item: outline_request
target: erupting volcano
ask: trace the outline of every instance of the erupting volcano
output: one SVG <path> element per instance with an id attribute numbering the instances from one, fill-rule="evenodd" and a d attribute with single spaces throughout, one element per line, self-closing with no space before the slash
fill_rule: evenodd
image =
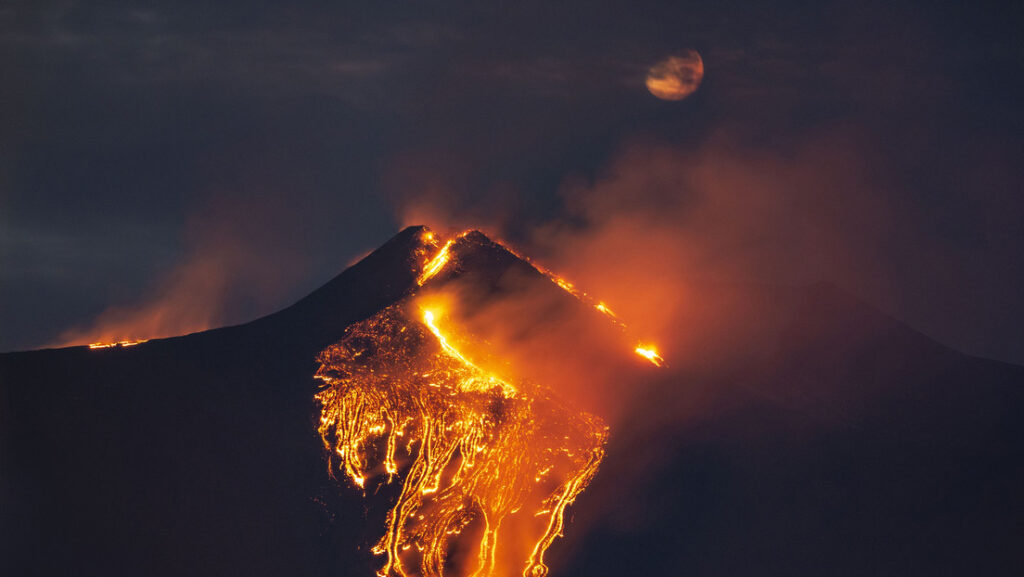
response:
<path id="1" fill-rule="evenodd" d="M 460 574 L 482 576 L 522 574 L 527 577 L 547 575 L 544 553 L 563 530 L 565 510 L 587 486 L 603 458 L 607 429 L 601 418 L 567 404 L 552 387 L 525 380 L 517 382 L 482 368 L 461 351 L 458 343 L 469 339 L 439 326 L 441 313 L 415 294 L 348 328 L 342 340 L 319 354 L 320 368 L 315 376 L 325 384 L 316 397 L 321 407 L 319 433 L 347 478 L 363 490 L 374 471 L 388 482 L 403 476 L 401 491 L 387 515 L 385 532 L 372 551 L 387 558 L 378 575 L 409 575 L 410 568 L 418 566 L 420 575 L 438 577 L 454 565 Z M 424 260 L 416 285 L 424 288 L 457 258 L 452 255 L 461 239 L 480 233 L 466 232 L 448 240 Z M 476 552 L 474 564 L 450 560 L 453 542 L 467 536 Z M 586 296 L 564 281 L 556 283 L 579 299 Z M 437 246 L 434 234 L 426 230 L 422 236 L 426 247 Z M 652 361 L 661 359 L 653 351 L 637 348 L 637 352 Z M 603 303 L 597 310 L 610 315 Z"/>
<path id="2" fill-rule="evenodd" d="M 1020 565 L 1024 369 L 953 352 L 833 286 L 775 287 L 689 283 L 650 304 L 682 303 L 671 332 L 639 334 L 647 322 L 623 290 L 605 302 L 474 230 L 443 238 L 422 227 L 410 227 L 291 307 L 251 322 L 167 339 L 0 354 L 0 532 L 0 575 L 282 576 L 491 577 L 583 576 L 658 575 L 979 574 L 1012 575 Z M 151 335 L 117 334 L 110 342 Z"/>

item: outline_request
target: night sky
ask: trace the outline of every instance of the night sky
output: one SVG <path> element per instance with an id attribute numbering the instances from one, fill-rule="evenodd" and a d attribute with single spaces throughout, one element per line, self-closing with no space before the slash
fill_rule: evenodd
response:
<path id="1" fill-rule="evenodd" d="M 1024 40 L 1024 6 L 969 2 L 959 7 L 893 2 L 716 2 L 707 4 L 519 1 L 500 11 L 480 2 L 94 2 L 5 1 L 0 12 L 0 351 L 43 347 L 110 310 L 142 310 L 150 303 L 171 303 L 184 328 L 243 322 L 293 303 L 408 224 L 484 227 L 523 247 L 541 246 L 552 230 L 586 231 L 609 222 L 594 206 L 637 219 L 656 213 L 660 234 L 649 250 L 688 255 L 664 264 L 694 276 L 777 283 L 832 282 L 944 344 L 971 354 L 1024 364 Z M 697 93 L 677 103 L 658 100 L 646 91 L 643 78 L 650 65 L 691 48 L 704 57 L 705 79 Z"/>

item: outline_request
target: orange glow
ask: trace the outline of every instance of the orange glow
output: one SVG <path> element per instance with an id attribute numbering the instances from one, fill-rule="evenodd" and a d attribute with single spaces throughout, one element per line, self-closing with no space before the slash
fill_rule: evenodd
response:
<path id="1" fill-rule="evenodd" d="M 467 230 L 448 240 L 435 255 L 425 262 L 421 272 L 417 279 L 417 285 L 422 286 L 429 280 L 438 274 L 450 262 L 451 258 L 450 250 L 455 241 L 465 236 L 472 231 Z M 425 230 L 422 237 L 425 244 L 435 246 L 438 241 L 433 231 Z"/>
<path id="2" fill-rule="evenodd" d="M 316 377 L 324 383 L 316 396 L 321 412 L 318 430 L 336 468 L 360 490 L 373 490 L 368 483 L 377 476 L 386 484 L 398 479 L 402 489 L 387 515 L 384 533 L 371 551 L 385 558 L 379 577 L 441 576 L 446 572 L 477 577 L 502 577 L 518 571 L 525 577 L 547 576 L 544 554 L 563 531 L 565 510 L 586 488 L 603 459 L 608 428 L 599 417 L 569 406 L 549 388 L 530 379 L 510 379 L 483 367 L 493 365 L 515 373 L 509 362 L 493 364 L 493 353 L 482 353 L 481 347 L 494 345 L 473 339 L 448 322 L 454 294 L 433 292 L 428 296 L 412 296 L 347 329 L 341 341 L 321 352 Z M 456 261 L 456 244 L 469 230 L 444 242 L 429 231 L 424 232 L 417 286 L 423 286 Z M 532 265 L 559 287 L 612 320 L 624 333 L 627 329 L 605 302 L 595 300 L 568 281 L 540 267 Z M 659 367 L 664 361 L 652 346 L 642 345 L 635 351 Z M 454 544 L 470 555 L 448 559 Z"/>
<path id="3" fill-rule="evenodd" d="M 664 360 L 658 353 L 656 349 L 651 345 L 644 345 L 640 344 L 635 348 L 635 352 L 639 355 L 647 359 L 656 366 L 660 367 L 664 365 Z"/>
<path id="4" fill-rule="evenodd" d="M 475 365 L 456 345 L 457 338 L 439 328 L 439 311 L 422 308 L 421 323 L 407 317 L 408 303 L 391 306 L 374 317 L 349 327 L 341 341 L 322 352 L 316 377 L 325 383 L 315 397 L 321 406 L 319 431 L 326 448 L 338 459 L 338 468 L 362 490 L 373 471 L 381 464 L 388 483 L 396 476 L 403 477 L 401 492 L 387 516 L 384 534 L 371 551 L 386 558 L 379 576 L 440 576 L 452 566 L 448 556 L 451 543 L 466 540 L 475 546 L 475 566 L 458 568 L 458 575 L 491 576 L 517 566 L 526 577 L 547 575 L 544 553 L 563 530 L 565 510 L 587 486 L 603 458 L 608 429 L 598 417 L 568 408 L 547 387 L 525 382 L 515 386 Z M 527 546 L 498 545 L 502 535 L 529 540 Z"/>
<path id="5" fill-rule="evenodd" d="M 118 347 L 127 347 L 136 345 L 146 341 L 149 339 L 143 339 L 141 340 L 124 340 L 115 342 L 103 343 L 94 343 L 87 345 L 91 349 L 98 349 Z"/>
<path id="6" fill-rule="evenodd" d="M 585 292 L 581 290 L 571 282 L 540 265 L 530 259 L 507 247 L 505 248 L 521 259 L 529 263 L 539 272 L 546 276 L 565 291 L 583 302 L 587 303 L 622 327 L 626 328 L 625 324 L 620 321 L 607 304 L 602 301 L 597 301 Z"/>
<path id="7" fill-rule="evenodd" d="M 697 90 L 701 83 L 704 73 L 703 60 L 695 50 L 687 50 L 681 54 L 669 57 L 658 63 L 649 70 L 645 82 L 649 91 L 659 99 L 673 101 L 682 100 Z"/>
<path id="8" fill-rule="evenodd" d="M 597 301 L 570 282 L 550 271 L 517 254 L 521 258 L 528 261 L 540 272 L 544 274 L 564 290 L 578 299 L 592 306 L 597 310 L 605 315 L 624 330 L 628 328 L 614 313 L 604 301 Z M 641 344 L 634 349 L 635 353 L 646 359 L 656 366 L 661 368 L 665 363 L 664 358 L 659 354 L 654 346 Z"/>
<path id="9" fill-rule="evenodd" d="M 429 310 L 424 310 L 423 318 L 426 325 L 437 338 L 443 349 L 450 354 L 461 361 L 476 368 L 470 361 L 461 355 L 458 350 L 451 346 L 435 324 L 435 315 L 433 311 Z"/>
<path id="10" fill-rule="evenodd" d="M 571 294 L 576 295 L 582 294 L 575 287 L 572 283 L 562 278 L 556 276 L 552 274 L 548 275 L 561 287 L 565 290 Z"/>
<path id="11" fill-rule="evenodd" d="M 546 276 L 566 292 L 600 312 L 610 319 L 624 331 L 628 330 L 627 325 L 621 321 L 608 305 L 603 301 L 598 301 L 569 281 L 514 250 L 502 244 L 506 250 L 532 266 L 539 272 Z M 450 248 L 456 240 L 467 235 L 472 230 L 467 230 L 452 239 L 448 240 L 438 252 L 425 263 L 417 282 L 421 286 L 446 266 L 451 260 Z M 647 345 L 640 345 L 633 349 L 635 353 L 647 359 L 656 366 L 660 367 L 666 364 L 664 360 L 653 346 Z M 426 231 L 423 238 L 429 243 L 436 242 L 434 235 L 431 231 Z"/>
<path id="12" fill-rule="evenodd" d="M 461 353 L 448 340 L 437 326 L 434 312 L 430 310 L 423 310 L 423 322 L 434 335 L 444 351 L 467 366 L 484 373 L 481 369 Z M 459 385 L 465 390 L 486 390 L 496 387 L 500 387 L 505 396 L 510 397 L 516 393 L 516 389 L 512 385 L 492 374 L 485 374 L 483 379 L 477 378 L 465 380 Z"/>
<path id="13" fill-rule="evenodd" d="M 421 286 L 443 269 L 450 259 L 449 250 L 455 239 L 451 239 L 446 242 L 439 252 L 426 263 L 421 274 L 417 279 L 417 283 Z"/>

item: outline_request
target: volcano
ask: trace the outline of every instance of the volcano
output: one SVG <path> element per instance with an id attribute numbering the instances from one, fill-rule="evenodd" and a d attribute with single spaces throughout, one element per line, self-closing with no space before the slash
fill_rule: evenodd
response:
<path id="1" fill-rule="evenodd" d="M 1014 574 L 1023 563 L 1024 368 L 972 357 L 950 350 L 829 284 L 795 287 L 693 284 L 686 293 L 695 303 L 684 320 L 683 358 L 659 369 L 636 356 L 624 331 L 537 268 L 476 231 L 445 244 L 452 263 L 429 266 L 439 253 L 428 230 L 412 226 L 293 306 L 250 323 L 125 347 L 45 350 L 0 354 L 0 575 L 373 575 L 382 568 L 377 549 L 389 510 L 402 496 L 398 484 L 352 485 L 363 471 L 346 476 L 325 444 L 320 376 L 339 379 L 352 372 L 340 347 L 399 308 L 433 292 L 460 295 L 453 319 L 491 341 L 529 343 L 532 332 L 593 336 L 571 340 L 571 351 L 514 378 L 550 384 L 581 414 L 614 414 L 601 468 L 565 516 L 565 538 L 552 545 L 548 561 L 553 575 L 799 575 Z M 595 368 L 615 378 L 564 384 L 560 376 Z M 491 304 L 500 300 L 514 312 L 496 329 Z M 474 364 L 500 372 L 503 364 L 474 355 Z M 524 354 L 552 357 L 527 343 Z M 392 474 L 385 458 L 374 474 Z M 523 567 L 497 569 L 520 575 Z M 393 540 L 390 555 L 402 554 Z"/>

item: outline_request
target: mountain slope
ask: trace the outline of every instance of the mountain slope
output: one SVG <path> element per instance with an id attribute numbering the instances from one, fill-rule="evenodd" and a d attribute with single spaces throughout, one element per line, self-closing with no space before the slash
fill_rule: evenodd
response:
<path id="1" fill-rule="evenodd" d="M 248 324 L 144 343 L 131 348 L 92 350 L 82 347 L 1 355 L 4 525 L 4 574 L 169 575 L 220 575 L 241 572 L 258 575 L 325 574 L 356 561 L 336 557 L 357 541 L 361 523 L 330 524 L 332 512 L 313 500 L 333 497 L 313 419 L 315 354 L 339 337 L 347 325 L 367 317 L 403 296 L 416 283 L 413 260 L 421 245 L 421 229 L 409 228 L 317 291 L 285 310 Z M 355 502 L 341 502 L 341 515 L 357 517 L 363 513 Z M 336 548 L 322 546 L 323 540 L 339 542 Z"/>
<path id="2" fill-rule="evenodd" d="M 693 328 L 671 370 L 643 376 L 652 382 L 623 399 L 606 461 L 592 486 L 573 507 L 574 521 L 551 552 L 554 575 L 693 574 L 1011 574 L 1020 565 L 1022 460 L 1024 368 L 963 356 L 936 343 L 833 287 L 693 286 L 687 296 L 697 303 L 682 326 Z M 315 354 L 341 336 L 345 328 L 417 290 L 416 274 L 423 257 L 423 229 L 410 228 L 294 306 L 251 323 L 126 348 L 91 351 L 83 347 L 0 355 L 0 575 L 373 575 L 378 562 L 367 551 L 382 519 L 387 490 L 369 499 L 329 478 L 316 424 Z M 543 283 L 545 330 L 569 322 L 563 311 L 575 303 L 528 265 L 477 233 L 458 245 L 458 264 L 439 282 L 455 284 L 469 300 L 483 302 L 525 284 Z M 538 322 L 529 317 L 514 330 L 522 332 Z"/>
<path id="3" fill-rule="evenodd" d="M 942 346 L 832 286 L 816 285 L 808 287 L 706 287 L 695 292 L 706 305 L 689 319 L 696 326 L 707 327 L 713 318 L 719 326 L 690 343 L 699 362 L 634 403 L 628 424 L 612 442 L 604 467 L 577 511 L 576 523 L 587 528 L 567 535 L 572 551 L 560 575 L 616 574 L 609 566 L 637 574 L 735 575 L 1014 575 L 1023 562 L 1024 508 L 1024 367 L 966 356 Z"/>

